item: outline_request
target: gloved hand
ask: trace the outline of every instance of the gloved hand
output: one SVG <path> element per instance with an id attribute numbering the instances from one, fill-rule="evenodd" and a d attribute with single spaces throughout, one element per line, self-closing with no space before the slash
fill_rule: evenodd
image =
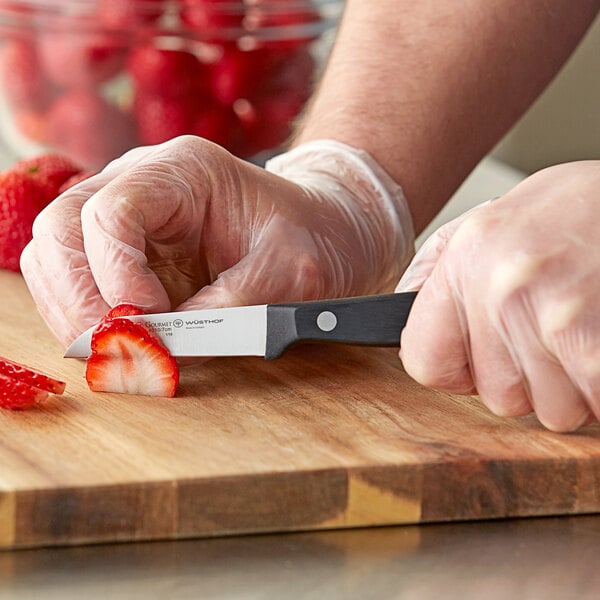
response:
<path id="1" fill-rule="evenodd" d="M 57 338 L 66 345 L 115 305 L 126 301 L 151 312 L 369 294 L 392 288 L 415 250 L 412 222 L 402 191 L 368 154 L 334 141 L 313 141 L 277 157 L 263 169 L 236 158 L 218 146 L 195 136 L 184 136 L 157 146 L 137 148 L 107 166 L 102 172 L 65 192 L 40 214 L 33 225 L 33 239 L 22 255 L 21 268 L 39 311 Z"/>
<path id="2" fill-rule="evenodd" d="M 587 161 L 556 166 L 534 174 L 501 198 L 480 207 L 439 229 L 422 247 L 397 287 L 397 291 L 420 289 L 401 340 L 401 358 L 408 373 L 422 384 L 455 393 L 478 394 L 491 411 L 502 416 L 518 416 L 534 410 L 543 425 L 557 431 L 574 430 L 600 415 L 600 161 Z"/>

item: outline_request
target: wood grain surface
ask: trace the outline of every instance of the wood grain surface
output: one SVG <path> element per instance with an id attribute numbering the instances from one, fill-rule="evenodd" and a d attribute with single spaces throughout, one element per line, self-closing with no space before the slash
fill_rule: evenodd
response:
<path id="1" fill-rule="evenodd" d="M 374 349 L 310 345 L 298 347 L 277 361 L 227 358 L 183 369 L 179 395 L 173 399 L 93 393 L 86 386 L 83 361 L 62 359 L 62 349 L 42 323 L 20 275 L 0 271 L 0 354 L 42 370 L 67 381 L 66 393 L 33 410 L 16 412 L 0 410 L 0 548 L 201 536 L 504 517 L 595 512 L 600 508 L 600 430 L 595 424 L 570 436 L 546 432 L 532 416 L 509 420 L 495 418 L 474 398 L 452 396 L 424 389 L 405 376 L 394 349 Z"/>

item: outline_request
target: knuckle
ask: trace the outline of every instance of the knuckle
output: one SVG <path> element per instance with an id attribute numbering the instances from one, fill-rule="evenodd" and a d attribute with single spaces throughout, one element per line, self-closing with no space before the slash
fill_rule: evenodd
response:
<path id="1" fill-rule="evenodd" d="M 565 363 L 583 373 L 595 376 L 600 375 L 600 353 L 597 349 L 600 341 L 600 312 L 597 306 L 597 294 L 595 288 L 591 286 L 587 290 L 568 291 L 555 298 L 547 299 L 539 309 L 538 321 L 543 343 L 552 353 Z"/>
<path id="2" fill-rule="evenodd" d="M 476 247 L 483 250 L 493 236 L 497 235 L 498 230 L 497 223 L 497 219 L 483 208 L 480 210 L 476 211 L 459 223 L 450 241 L 451 245 L 461 248 L 468 247 Z"/>
<path id="3" fill-rule="evenodd" d="M 493 262 L 489 275 L 490 279 L 490 295 L 500 309 L 510 308 L 514 300 L 522 298 L 530 289 L 532 285 L 538 278 L 538 274 L 542 268 L 541 259 L 534 256 L 517 253 L 511 253 Z"/>
<path id="4" fill-rule="evenodd" d="M 61 213 L 54 204 L 51 204 L 37 215 L 33 223 L 32 232 L 34 237 L 40 237 L 46 234 L 51 233 L 59 232 L 63 226 L 64 216 Z M 64 223 L 67 227 L 69 223 Z"/>
<path id="5" fill-rule="evenodd" d="M 206 140 L 202 138 L 188 134 L 178 136 L 167 142 L 167 145 L 171 146 L 176 149 L 187 151 L 188 150 L 194 150 L 204 148 Z"/>
<path id="6" fill-rule="evenodd" d="M 38 214 L 33 223 L 32 230 L 33 241 L 37 241 L 44 240 L 49 238 L 60 245 L 69 246 L 73 244 L 74 240 L 81 240 L 82 236 L 80 224 L 80 217 L 75 211 L 67 207 L 57 204 L 51 204 Z"/>
<path id="7" fill-rule="evenodd" d="M 202 156 L 210 152 L 220 151 L 222 148 L 213 142 L 201 137 L 189 134 L 185 134 L 174 138 L 166 143 L 167 148 L 179 154 L 187 155 L 191 154 L 195 156 Z"/>

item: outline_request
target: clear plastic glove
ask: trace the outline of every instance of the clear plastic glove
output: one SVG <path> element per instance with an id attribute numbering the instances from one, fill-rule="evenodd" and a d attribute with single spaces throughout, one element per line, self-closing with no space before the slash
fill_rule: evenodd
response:
<path id="1" fill-rule="evenodd" d="M 368 294 L 392 288 L 414 252 L 412 222 L 402 191 L 368 154 L 334 141 L 312 141 L 274 159 L 263 169 L 236 158 L 222 148 L 201 138 L 186 135 L 158 146 L 134 149 L 110 164 L 99 174 L 71 188 L 47 207 L 34 222 L 33 239 L 22 255 L 21 269 L 42 317 L 59 340 L 65 345 L 103 316 L 114 305 L 128 301 L 150 312 Z"/>
<path id="2" fill-rule="evenodd" d="M 402 336 L 401 357 L 408 373 L 422 384 L 455 393 L 479 394 L 483 402 L 498 416 L 518 416 L 534 410 L 542 424 L 553 430 L 568 432 L 600 416 L 600 161 L 587 161 L 556 166 L 534 174 L 501 198 L 480 207 L 439 229 L 423 246 L 398 285 L 397 291 L 421 289 Z"/>

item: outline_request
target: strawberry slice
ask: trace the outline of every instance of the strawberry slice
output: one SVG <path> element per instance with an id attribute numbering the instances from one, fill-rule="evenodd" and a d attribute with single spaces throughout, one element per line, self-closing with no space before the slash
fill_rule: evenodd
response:
<path id="1" fill-rule="evenodd" d="M 62 394 L 65 389 L 65 383 L 41 372 L 4 358 L 0 357 L 0 408 L 13 409 L 21 409 L 43 402 L 51 393 Z"/>
<path id="2" fill-rule="evenodd" d="M 142 313 L 134 307 L 119 307 L 112 310 L 101 321 L 92 335 L 91 347 L 92 351 L 87 361 L 86 378 L 89 388 L 93 391 L 97 391 L 171 397 L 175 395 L 179 380 L 179 369 L 175 360 L 157 337 L 151 334 L 146 327 L 127 318 L 116 318 L 132 309 Z"/>
<path id="3" fill-rule="evenodd" d="M 23 383 L 27 385 L 49 393 L 60 394 L 64 392 L 66 386 L 65 382 L 55 379 L 48 375 L 31 368 L 4 358 L 0 356 L 0 376 L 13 379 Z"/>
<path id="4" fill-rule="evenodd" d="M 0 373 L 0 408 L 16 410 L 26 408 L 44 401 L 49 395 L 48 391 L 37 388 L 22 381 Z"/>
<path id="5" fill-rule="evenodd" d="M 114 307 L 103 317 L 103 321 L 113 319 L 119 317 L 124 317 L 136 315 L 140 315 L 144 314 L 144 311 L 138 307 L 134 305 L 126 303 L 122 303 Z"/>

